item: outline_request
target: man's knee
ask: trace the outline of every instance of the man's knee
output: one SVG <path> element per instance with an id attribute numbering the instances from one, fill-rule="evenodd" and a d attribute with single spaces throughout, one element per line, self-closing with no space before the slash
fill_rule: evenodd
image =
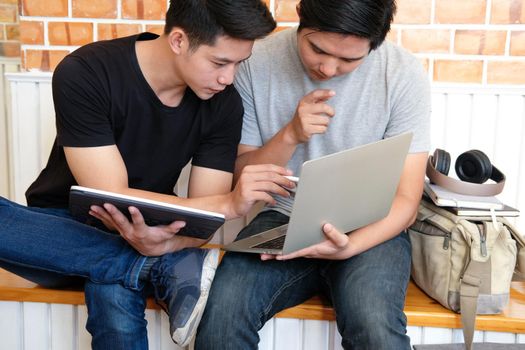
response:
<path id="1" fill-rule="evenodd" d="M 397 303 L 384 297 L 384 293 L 379 292 L 370 292 L 365 300 L 354 303 L 343 310 L 337 310 L 337 321 L 339 330 L 343 338 L 343 342 L 345 348 L 356 349 L 410 349 L 409 339 L 406 335 L 406 317 L 403 311 L 402 302 Z"/>

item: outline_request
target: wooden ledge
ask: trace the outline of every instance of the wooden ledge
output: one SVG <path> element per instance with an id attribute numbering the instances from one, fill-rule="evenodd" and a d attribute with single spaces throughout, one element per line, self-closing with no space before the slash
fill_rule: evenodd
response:
<path id="1" fill-rule="evenodd" d="M 6 301 L 50 303 L 80 305 L 85 304 L 84 293 L 80 290 L 60 290 L 43 288 L 35 284 L 4 270 L 0 269 L 0 300 Z M 414 283 L 410 282 L 407 293 L 407 297 L 404 310 L 410 326 L 453 328 L 461 328 L 460 315 L 446 309 L 422 292 Z M 509 304 L 503 313 L 499 315 L 478 315 L 476 325 L 477 330 L 517 333 L 525 333 L 525 282 L 512 282 L 511 299 Z M 304 303 L 278 313 L 275 317 L 284 318 L 292 318 L 318 320 L 335 320 L 335 315 L 331 306 L 318 297 L 314 297 Z M 153 300 L 148 299 L 148 308 L 159 309 Z"/>
<path id="2" fill-rule="evenodd" d="M 408 287 L 404 311 L 407 316 L 409 326 L 453 328 L 461 328 L 461 316 L 445 308 L 428 296 L 422 291 L 411 281 Z M 476 321 L 476 330 L 517 333 L 525 333 L 525 282 L 512 282 L 510 302 L 502 314 L 496 315 L 478 315 Z M 335 320 L 335 315 L 332 308 L 328 304 L 318 297 L 315 297 L 302 304 L 285 310 L 276 315 L 275 317 L 323 320 Z"/>

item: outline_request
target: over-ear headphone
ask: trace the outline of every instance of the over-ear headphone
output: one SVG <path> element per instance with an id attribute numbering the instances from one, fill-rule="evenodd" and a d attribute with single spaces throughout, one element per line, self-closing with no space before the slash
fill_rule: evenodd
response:
<path id="1" fill-rule="evenodd" d="M 429 156 L 427 163 L 426 174 L 431 182 L 453 192 L 470 195 L 485 196 L 492 196 L 501 193 L 503 189 L 505 181 L 505 176 L 502 172 L 492 165 L 488 157 L 481 150 L 472 150 L 462 153 L 457 159 L 455 165 L 455 172 L 462 181 L 447 176 L 450 168 L 451 159 L 449 153 L 441 149 L 436 149 L 433 155 Z M 495 184 L 482 184 L 489 179 L 493 180 Z"/>

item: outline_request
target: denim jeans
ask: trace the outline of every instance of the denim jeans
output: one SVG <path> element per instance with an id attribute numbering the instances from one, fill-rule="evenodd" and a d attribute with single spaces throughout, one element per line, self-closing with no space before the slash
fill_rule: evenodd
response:
<path id="1" fill-rule="evenodd" d="M 121 237 L 80 223 L 72 219 L 68 211 L 64 209 L 36 208 L 22 206 L 0 197 L 0 267 L 47 287 L 57 287 L 70 286 L 86 279 L 86 302 L 89 312 L 87 327 L 93 337 L 93 349 L 147 349 L 146 321 L 144 320 L 145 298 L 145 291 L 139 279 L 139 273 L 146 259 L 136 251 Z"/>
<path id="2" fill-rule="evenodd" d="M 406 333 L 406 317 L 403 311 L 406 290 L 410 274 L 410 242 L 405 232 L 394 238 L 347 260 L 335 261 L 300 258 L 288 261 L 261 261 L 258 254 L 227 253 L 218 268 L 205 311 L 197 334 L 196 350 L 256 349 L 259 341 L 258 332 L 268 320 L 281 310 L 301 303 L 316 294 L 324 294 L 331 302 L 335 310 L 338 329 L 342 336 L 342 344 L 345 349 L 401 350 L 410 349 L 410 341 Z M 245 237 L 288 222 L 288 217 L 275 211 L 268 211 L 260 214 L 240 233 L 238 238 Z"/>

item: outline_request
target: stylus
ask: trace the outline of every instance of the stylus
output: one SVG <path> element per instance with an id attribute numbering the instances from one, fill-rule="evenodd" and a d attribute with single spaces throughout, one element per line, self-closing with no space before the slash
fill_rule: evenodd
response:
<path id="1" fill-rule="evenodd" d="M 284 176 L 284 177 L 293 182 L 298 183 L 299 181 L 299 177 L 291 176 Z"/>

